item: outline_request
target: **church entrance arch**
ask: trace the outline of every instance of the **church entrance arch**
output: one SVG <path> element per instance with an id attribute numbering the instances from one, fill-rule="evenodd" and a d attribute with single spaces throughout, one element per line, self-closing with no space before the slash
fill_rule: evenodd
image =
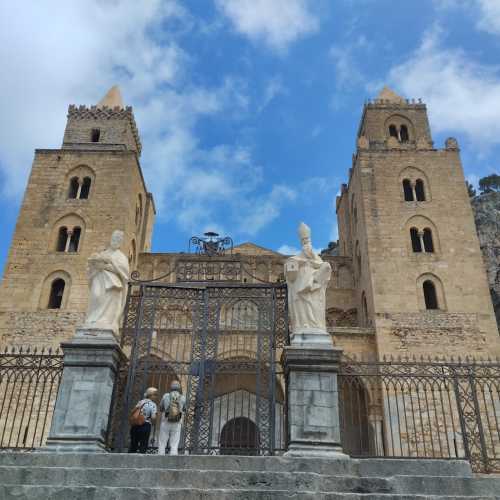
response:
<path id="1" fill-rule="evenodd" d="M 149 385 L 158 386 L 161 394 L 167 389 L 170 381 L 179 380 L 187 399 L 179 453 L 202 454 L 218 454 L 225 453 L 269 455 L 282 446 L 283 397 L 280 388 L 276 350 L 286 345 L 288 331 L 286 286 L 281 284 L 213 283 L 202 282 L 170 284 L 138 281 L 130 285 L 122 333 L 121 344 L 130 359 L 123 391 L 117 391 L 114 407 L 119 408 L 112 421 L 113 447 L 116 451 L 125 451 L 129 436 L 128 415 Z M 152 450 L 156 445 L 154 432 Z"/>
<path id="2" fill-rule="evenodd" d="M 238 417 L 228 421 L 222 429 L 220 439 L 220 446 L 221 454 L 235 454 L 256 455 L 258 454 L 260 438 L 258 429 L 254 422 L 248 418 L 244 417 Z"/>

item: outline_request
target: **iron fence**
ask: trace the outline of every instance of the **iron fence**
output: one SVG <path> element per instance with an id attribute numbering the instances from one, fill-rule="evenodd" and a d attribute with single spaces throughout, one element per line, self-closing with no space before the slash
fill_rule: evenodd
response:
<path id="1" fill-rule="evenodd" d="M 44 445 L 48 434 L 63 368 L 63 354 L 57 350 L 48 349 L 12 348 L 0 353 L 0 449 L 30 450 Z"/>
<path id="2" fill-rule="evenodd" d="M 339 396 L 343 448 L 350 456 L 358 457 L 423 458 L 466 459 L 470 461 L 475 472 L 500 472 L 500 362 L 476 362 L 470 361 L 448 362 L 391 359 L 377 362 L 345 360 L 339 374 Z"/>
<path id="3" fill-rule="evenodd" d="M 142 396 L 146 387 L 153 386 L 159 389 L 160 394 L 167 392 L 173 380 L 178 380 L 187 399 L 181 439 L 180 451 L 195 454 L 272 454 L 285 448 L 285 403 L 284 378 L 279 363 L 276 359 L 276 349 L 282 348 L 287 342 L 286 287 L 279 284 L 200 283 L 176 285 L 146 282 L 130 286 L 121 338 L 122 347 L 129 357 L 128 366 L 124 368 L 113 400 L 113 415 L 110 427 L 109 446 L 116 451 L 124 451 L 127 446 L 129 430 L 127 419 L 130 410 Z M 157 445 L 158 429 L 154 428 L 151 437 L 151 452 Z"/>

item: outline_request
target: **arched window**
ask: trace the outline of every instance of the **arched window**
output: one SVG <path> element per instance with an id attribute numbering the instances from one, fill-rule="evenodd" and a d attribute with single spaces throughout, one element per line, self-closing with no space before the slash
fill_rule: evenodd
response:
<path id="1" fill-rule="evenodd" d="M 432 232 L 430 228 L 425 228 L 423 231 L 423 239 L 424 249 L 426 253 L 432 253 L 434 252 L 434 248 L 432 236 Z"/>
<path id="2" fill-rule="evenodd" d="M 93 128 L 91 132 L 91 142 L 99 142 L 100 138 L 100 129 L 96 128 Z"/>
<path id="3" fill-rule="evenodd" d="M 400 138 L 401 142 L 405 143 L 409 141 L 409 136 L 408 129 L 406 125 L 401 125 L 400 132 Z"/>
<path id="4" fill-rule="evenodd" d="M 67 227 L 62 226 L 64 227 L 59 228 L 57 242 L 56 247 L 56 251 L 60 252 L 64 252 L 66 249 L 66 244 L 68 237 L 68 232 Z"/>
<path id="5" fill-rule="evenodd" d="M 418 229 L 414 227 L 410 228 L 410 232 L 412 247 L 413 252 L 422 252 L 422 245 Z"/>
<path id="6" fill-rule="evenodd" d="M 79 227 L 74 227 L 69 241 L 68 252 L 77 252 L 78 250 L 79 242 L 81 234 L 81 228 Z"/>
<path id="7" fill-rule="evenodd" d="M 394 137 L 399 140 L 398 132 L 397 127 L 393 124 L 392 123 L 389 127 L 389 135 L 392 137 Z"/>
<path id="8" fill-rule="evenodd" d="M 417 179 L 415 185 L 415 189 L 416 197 L 417 201 L 425 201 L 425 195 L 424 184 L 423 180 L 419 179 Z"/>
<path id="9" fill-rule="evenodd" d="M 413 190 L 411 185 L 411 181 L 408 179 L 404 179 L 403 182 L 404 197 L 405 201 L 414 201 Z"/>
<path id="10" fill-rule="evenodd" d="M 83 180 L 82 186 L 80 191 L 80 195 L 79 198 L 82 199 L 88 199 L 90 190 L 91 182 L 91 178 L 86 176 Z"/>
<path id="11" fill-rule="evenodd" d="M 48 309 L 60 309 L 62 305 L 63 298 L 65 286 L 65 282 L 62 278 L 57 278 L 52 282 L 50 292 L 48 304 Z"/>
<path id="12" fill-rule="evenodd" d="M 69 187 L 68 196 L 69 199 L 74 199 L 78 197 L 79 187 L 79 181 L 78 177 L 75 177 L 71 178 Z"/>
<path id="13" fill-rule="evenodd" d="M 437 297 L 436 288 L 433 282 L 429 280 L 423 281 L 423 289 L 425 304 L 427 310 L 434 310 L 438 309 L 438 302 Z"/>

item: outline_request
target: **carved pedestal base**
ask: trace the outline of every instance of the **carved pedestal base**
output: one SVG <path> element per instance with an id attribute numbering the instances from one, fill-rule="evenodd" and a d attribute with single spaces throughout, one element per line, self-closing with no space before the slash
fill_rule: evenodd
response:
<path id="1" fill-rule="evenodd" d="M 72 341 L 61 344 L 64 354 L 64 368 L 47 444 L 41 451 L 72 452 L 104 452 L 114 384 L 119 364 L 123 354 L 111 331 L 87 330 L 78 330 Z"/>
<path id="2" fill-rule="evenodd" d="M 308 329 L 302 329 L 291 333 L 290 340 L 292 346 L 305 347 L 309 346 L 314 347 L 318 347 L 328 349 L 332 347 L 332 339 L 330 335 L 327 331 L 313 328 Z"/>
<path id="3" fill-rule="evenodd" d="M 292 346 L 284 349 L 282 357 L 282 362 L 287 376 L 289 439 L 289 444 L 286 456 L 301 456 L 339 458 L 350 458 L 342 452 L 340 440 L 340 427 L 337 376 L 342 350 L 332 346 L 316 347 L 310 345 L 305 347 Z"/>

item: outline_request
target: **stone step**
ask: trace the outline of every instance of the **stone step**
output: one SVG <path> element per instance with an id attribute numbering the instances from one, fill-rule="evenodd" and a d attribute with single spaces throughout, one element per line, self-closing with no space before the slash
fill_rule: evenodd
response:
<path id="1" fill-rule="evenodd" d="M 287 490 L 294 492 L 313 491 L 336 492 L 417 494 L 438 495 L 443 493 L 458 495 L 493 495 L 500 492 L 500 478 L 496 477 L 397 476 L 377 477 L 365 477 L 342 475 L 329 475 L 307 472 L 262 472 L 264 471 L 169 469 L 165 468 L 137 469 L 132 468 L 52 467 L 0 466 L 0 484 L 47 485 L 89 486 L 104 487 L 135 487 L 140 484 L 163 488 L 174 485 L 196 489 L 222 489 Z"/>
<path id="2" fill-rule="evenodd" d="M 213 490 L 185 488 L 160 488 L 142 487 L 128 488 L 122 487 L 58 486 L 0 485 L 0 498 L 7 500 L 124 500 L 288 500 L 292 499 L 299 500 L 498 500 L 499 497 L 477 495 L 473 496 L 441 495 L 434 496 L 415 494 L 380 494 L 310 492 L 292 492 L 288 490 L 276 490 L 260 491 L 253 489 L 240 490 L 224 489 L 217 489 Z"/>
<path id="3" fill-rule="evenodd" d="M 129 468 L 144 469 L 157 468 L 207 470 L 226 470 L 284 472 L 312 472 L 331 475 L 351 475 L 383 477 L 390 475 L 419 475 L 471 477 L 472 473 L 468 462 L 464 460 L 366 459 L 360 460 L 323 459 L 317 458 L 295 458 L 275 456 L 271 457 L 217 456 L 205 456 L 197 455 L 172 457 L 168 456 L 110 453 L 112 454 L 86 454 L 24 453 L 0 452 L 0 466 L 16 465 L 21 466 L 117 468 Z"/>
<path id="4" fill-rule="evenodd" d="M 145 469 L 81 468 L 0 466 L 0 484 L 47 485 L 89 486 L 104 487 L 135 487 L 140 484 L 166 488 L 174 485 L 196 489 L 223 489 L 288 490 L 296 492 L 311 491 L 374 493 L 388 493 L 393 491 L 393 478 L 324 475 L 307 472 L 274 472 L 230 470 L 224 471 L 217 470 Z"/>

